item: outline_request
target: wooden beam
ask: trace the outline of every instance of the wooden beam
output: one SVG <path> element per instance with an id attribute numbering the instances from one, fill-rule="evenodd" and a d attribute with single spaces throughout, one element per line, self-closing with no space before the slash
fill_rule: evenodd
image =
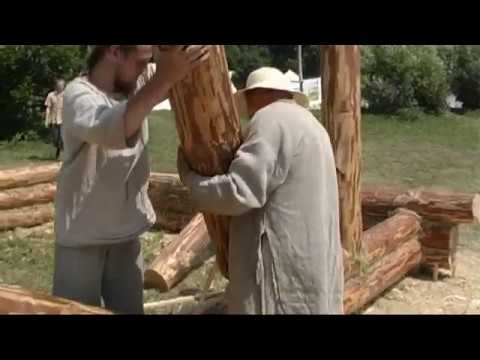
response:
<path id="1" fill-rule="evenodd" d="M 465 224 L 480 223 L 480 195 L 446 191 L 431 191 L 423 188 L 408 190 L 396 187 L 388 187 L 384 186 L 380 187 L 365 186 L 361 194 L 361 199 L 363 208 L 363 212 L 369 216 L 388 216 L 388 213 L 398 208 L 406 208 L 414 211 L 427 220 L 438 223 L 453 224 Z"/>
<path id="2" fill-rule="evenodd" d="M 199 214 L 194 219 L 180 234 L 177 238 L 172 241 L 159 255 L 145 273 L 145 287 L 148 289 L 154 288 L 162 292 L 168 292 L 184 279 L 188 276 L 188 274 L 201 266 L 206 261 L 214 255 L 214 250 L 210 245 L 211 242 L 203 216 Z"/>
<path id="3" fill-rule="evenodd" d="M 345 250 L 350 253 L 358 253 L 361 248 L 361 236 L 363 231 L 360 196 L 360 181 L 362 148 L 361 135 L 361 93 L 360 72 L 361 66 L 359 45 L 323 45 L 321 51 L 323 100 L 322 107 L 325 126 L 330 135 L 335 155 L 339 185 L 341 234 L 342 242 Z"/>
<path id="4" fill-rule="evenodd" d="M 14 287 L 0 286 L 0 314 L 5 315 L 17 314 L 30 315 L 44 314 L 47 315 L 112 315 L 112 313 L 106 310 L 88 306 L 75 302 L 25 290 L 18 287 Z"/>
<path id="5" fill-rule="evenodd" d="M 33 166 L 25 167 L 8 170 L 4 170 L 0 172 L 0 190 L 12 189 L 13 188 L 26 187 L 38 184 L 54 182 L 60 168 L 60 164 L 49 164 L 51 165 Z"/>
<path id="6" fill-rule="evenodd" d="M 0 191 L 0 210 L 14 209 L 29 206 L 50 203 L 54 201 L 56 190 L 56 185 L 52 183 L 42 184 L 26 187 L 11 189 Z"/>
<path id="7" fill-rule="evenodd" d="M 53 204 L 45 204 L 11 210 L 4 210 L 0 211 L 0 231 L 6 231 L 18 228 L 28 228 L 44 224 L 50 222 L 54 219 L 54 209 Z"/>

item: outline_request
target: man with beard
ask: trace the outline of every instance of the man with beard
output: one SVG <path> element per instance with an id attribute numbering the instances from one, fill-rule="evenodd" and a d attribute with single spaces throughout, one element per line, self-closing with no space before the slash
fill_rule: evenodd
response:
<path id="1" fill-rule="evenodd" d="M 160 51 L 160 46 L 144 45 L 95 45 L 90 48 L 87 74 L 69 83 L 64 96 L 64 162 L 58 178 L 58 190 L 56 200 L 56 244 L 53 295 L 94 306 L 101 306 L 103 301 L 106 307 L 115 312 L 133 314 L 143 314 L 143 261 L 139 236 L 149 230 L 157 220 L 147 193 L 149 173 L 148 138 L 148 125 L 146 118 L 155 106 L 165 100 L 171 87 L 209 57 L 208 47 L 203 45 L 175 46 L 162 50 L 155 67 L 148 66 L 155 50 Z"/>

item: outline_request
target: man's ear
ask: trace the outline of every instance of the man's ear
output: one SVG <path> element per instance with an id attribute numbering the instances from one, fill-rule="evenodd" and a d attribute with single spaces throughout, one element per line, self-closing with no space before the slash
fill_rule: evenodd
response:
<path id="1" fill-rule="evenodd" d="M 121 52 L 120 45 L 111 45 L 107 50 L 105 54 L 105 58 L 110 61 L 113 62 L 117 61 L 120 57 L 121 56 Z"/>

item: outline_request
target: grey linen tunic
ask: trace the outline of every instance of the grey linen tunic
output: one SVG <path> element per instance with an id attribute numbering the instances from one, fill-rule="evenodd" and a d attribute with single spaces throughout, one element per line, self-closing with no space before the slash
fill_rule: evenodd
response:
<path id="1" fill-rule="evenodd" d="M 65 158 L 58 179 L 58 187 L 55 205 L 56 211 L 55 227 L 57 244 L 66 247 L 77 247 L 111 245 L 120 244 L 134 240 L 151 228 L 156 221 L 156 216 L 147 192 L 150 172 L 148 148 L 148 124 L 146 120 L 138 133 L 129 140 L 125 135 L 124 116 L 127 106 L 127 99 L 108 94 L 97 88 L 85 78 L 78 78 L 68 85 L 65 92 L 63 135 L 65 146 Z M 138 81 L 137 88 L 140 89 L 155 74 L 155 66 L 149 65 Z"/>
<path id="2" fill-rule="evenodd" d="M 191 189 L 194 202 L 199 209 L 206 212 L 231 216 L 229 265 L 230 273 L 230 282 L 227 294 L 229 313 L 234 314 L 342 314 L 344 281 L 342 248 L 340 239 L 338 189 L 333 151 L 328 134 L 310 112 L 291 101 L 278 101 L 259 111 L 251 121 L 245 143 L 239 149 L 227 175 L 210 178 L 200 176 L 179 163 L 180 173 L 185 184 Z"/>

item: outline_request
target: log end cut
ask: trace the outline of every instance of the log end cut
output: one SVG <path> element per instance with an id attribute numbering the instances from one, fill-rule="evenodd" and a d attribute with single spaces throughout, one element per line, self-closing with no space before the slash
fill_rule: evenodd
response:
<path id="1" fill-rule="evenodd" d="M 154 289 L 160 291 L 158 292 L 164 293 L 170 291 L 170 289 L 167 283 L 163 277 L 156 271 L 152 269 L 147 269 L 144 275 L 144 286 L 145 290 L 150 290 Z"/>
<path id="2" fill-rule="evenodd" d="M 480 195 L 478 194 L 474 196 L 473 201 L 472 209 L 473 215 L 474 220 L 476 224 L 480 224 Z"/>

